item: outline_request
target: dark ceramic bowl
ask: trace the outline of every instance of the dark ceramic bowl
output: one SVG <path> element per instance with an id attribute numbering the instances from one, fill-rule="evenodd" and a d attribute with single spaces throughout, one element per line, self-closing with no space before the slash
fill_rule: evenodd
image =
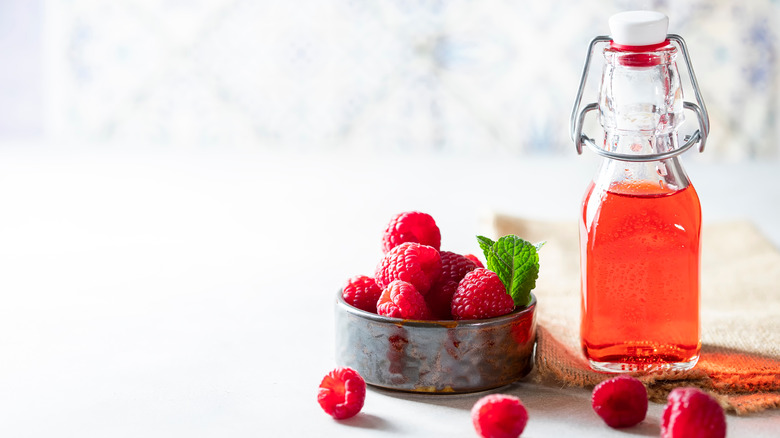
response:
<path id="1" fill-rule="evenodd" d="M 536 329 L 536 300 L 533 295 L 530 306 L 496 318 L 468 321 L 419 321 L 385 317 L 358 309 L 346 303 L 339 292 L 336 307 L 336 358 L 339 366 L 348 366 L 358 371 L 368 384 L 396 390 L 433 393 L 460 393 L 480 391 L 503 386 L 526 376 L 532 369 Z"/>

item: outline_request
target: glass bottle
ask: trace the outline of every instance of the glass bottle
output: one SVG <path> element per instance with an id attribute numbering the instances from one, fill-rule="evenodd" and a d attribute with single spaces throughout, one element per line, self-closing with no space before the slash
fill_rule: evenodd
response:
<path id="1" fill-rule="evenodd" d="M 699 313 L 701 209 L 698 196 L 682 165 L 679 154 L 698 142 L 701 151 L 708 129 L 706 113 L 689 62 L 689 70 L 700 106 L 684 101 L 676 59 L 680 50 L 687 51 L 681 38 L 666 34 L 668 18 L 660 13 L 642 11 L 617 14 L 610 19 L 611 37 L 597 37 L 591 44 L 591 51 L 598 39 L 609 38 L 609 46 L 603 50 L 605 61 L 597 104 L 590 104 L 576 117 L 587 72 L 587 63 L 573 115 L 573 136 L 580 152 L 583 143 L 604 157 L 596 176 L 587 189 L 580 216 L 581 318 L 580 334 L 582 350 L 593 369 L 609 372 L 623 372 L 690 369 L 697 363 L 701 346 Z M 602 146 L 580 133 L 585 112 L 597 109 L 604 133 Z M 699 115 L 700 129 L 681 146 L 677 132 L 687 107 Z"/>

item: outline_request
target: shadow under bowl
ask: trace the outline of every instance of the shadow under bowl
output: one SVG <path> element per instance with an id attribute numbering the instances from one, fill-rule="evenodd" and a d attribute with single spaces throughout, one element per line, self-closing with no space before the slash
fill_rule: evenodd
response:
<path id="1" fill-rule="evenodd" d="M 407 320 L 386 317 L 361 310 L 346 303 L 339 292 L 336 305 L 336 359 L 339 366 L 346 366 L 357 370 L 368 384 L 395 390 L 431 393 L 463 393 L 481 391 L 507 385 L 527 375 L 532 370 L 536 328 L 536 299 L 534 295 L 529 305 L 502 316 L 488 319 L 463 321 L 440 320 L 432 321 Z"/>

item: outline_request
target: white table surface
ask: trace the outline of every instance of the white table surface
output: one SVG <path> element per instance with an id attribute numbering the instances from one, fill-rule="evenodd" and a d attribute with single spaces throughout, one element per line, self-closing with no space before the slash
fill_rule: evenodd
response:
<path id="1" fill-rule="evenodd" d="M 493 210 L 536 218 L 574 220 L 596 160 L 592 158 L 540 159 L 495 156 L 450 158 L 422 155 L 373 158 L 275 155 L 237 152 L 135 151 L 10 146 L 0 150 L 0 433 L 4 437 L 171 437 L 362 436 L 473 437 L 469 409 L 481 395 L 424 396 L 369 389 L 363 412 L 349 421 L 337 422 L 322 412 L 315 398 L 321 377 L 334 367 L 333 307 L 336 291 L 350 275 L 371 273 L 380 256 L 380 233 L 395 212 L 425 210 L 435 217 L 442 231 L 443 249 L 478 253 L 475 234 L 489 232 L 484 221 Z M 702 200 L 705 221 L 751 218 L 780 247 L 780 164 L 687 166 Z M 662 405 L 651 403 L 647 421 L 635 428 L 618 432 L 608 428 L 591 412 L 588 390 L 548 387 L 525 381 L 500 390 L 521 397 L 530 413 L 526 437 L 658 435 Z M 778 437 L 780 410 L 743 417 L 728 416 L 729 437 Z"/>

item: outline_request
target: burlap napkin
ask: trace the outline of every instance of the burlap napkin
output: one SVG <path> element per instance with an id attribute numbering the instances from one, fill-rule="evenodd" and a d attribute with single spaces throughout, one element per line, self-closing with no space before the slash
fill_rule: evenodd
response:
<path id="1" fill-rule="evenodd" d="M 780 252 L 748 222 L 717 223 L 703 226 L 702 255 L 701 316 L 703 345 L 700 360 L 695 369 L 685 372 L 671 372 L 638 376 L 646 383 L 651 400 L 664 402 L 669 391 L 678 386 L 696 386 L 712 392 L 728 411 L 743 414 L 780 407 Z M 534 292 L 538 300 L 538 338 L 536 362 L 536 377 L 541 380 L 552 380 L 559 384 L 590 387 L 612 376 L 591 370 L 581 353 L 579 339 L 579 259 L 578 226 L 575 221 L 563 223 L 526 220 L 497 214 L 492 220 L 496 236 L 515 234 L 531 242 L 548 241 L 540 253 L 540 275 Z"/>

